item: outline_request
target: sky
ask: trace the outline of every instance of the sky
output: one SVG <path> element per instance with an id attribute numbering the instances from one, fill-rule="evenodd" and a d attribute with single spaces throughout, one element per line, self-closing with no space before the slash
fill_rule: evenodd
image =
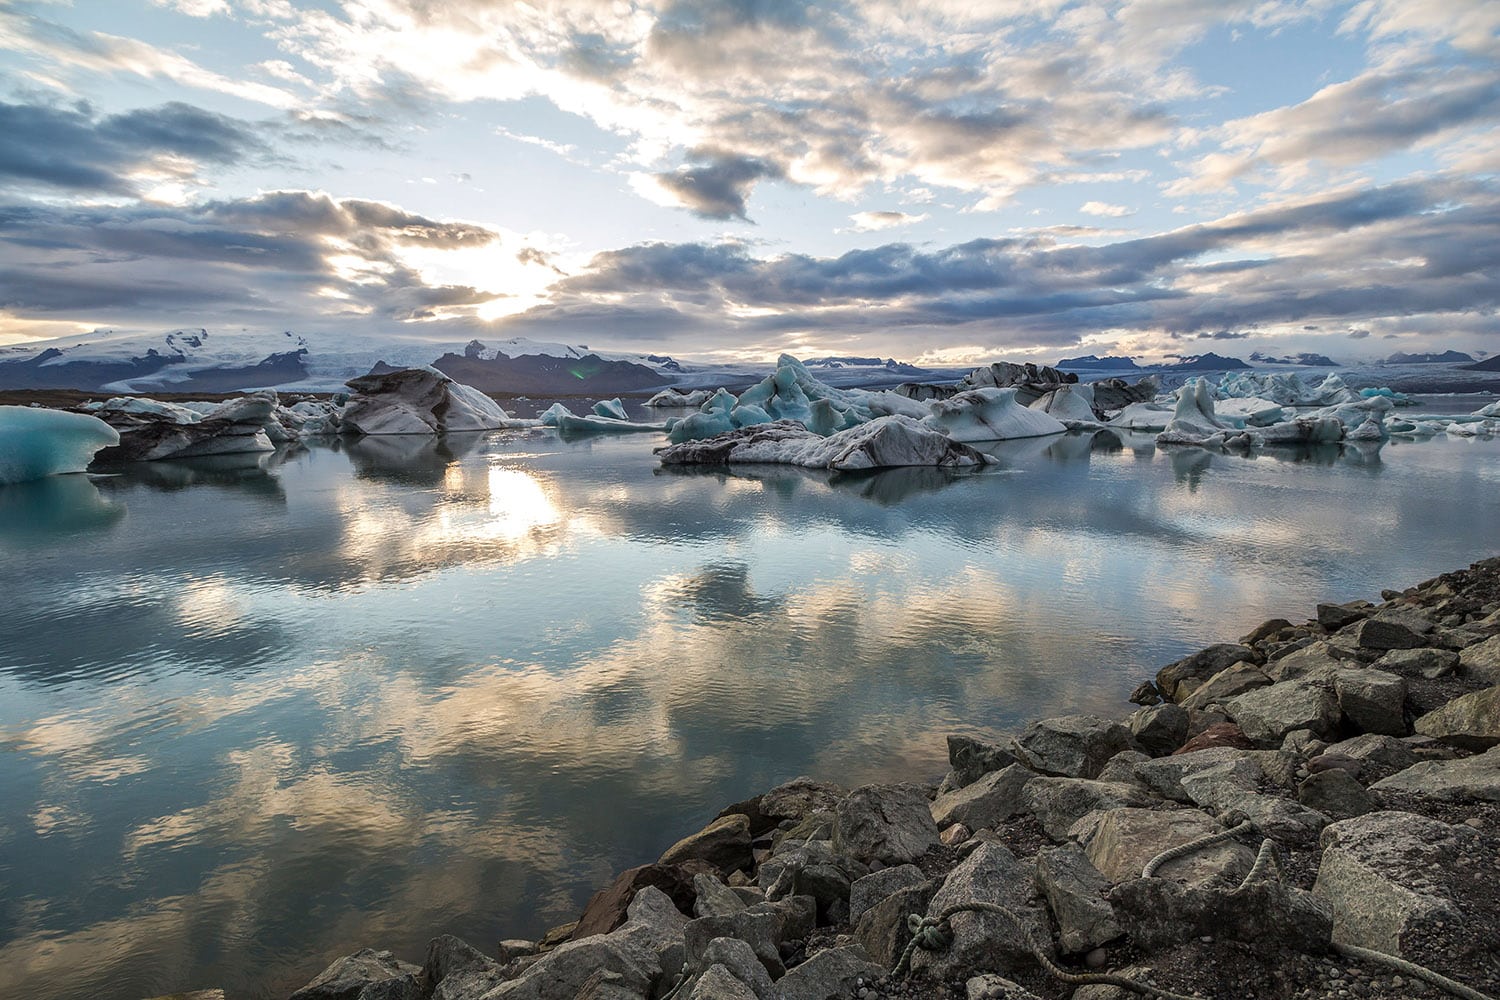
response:
<path id="1" fill-rule="evenodd" d="M 1500 4 L 1492 0 L 1122 0 L 880 0 L 802 4 L 778 0 L 634 3 L 623 0 L 0 0 L 0 347 L 107 329 L 149 331 L 189 327 L 453 341 L 517 337 L 714 359 L 866 354 L 930 364 L 1114 354 L 1157 360 L 1170 355 L 1320 352 L 1341 361 L 1452 348 L 1480 355 L 1500 345 Z"/>

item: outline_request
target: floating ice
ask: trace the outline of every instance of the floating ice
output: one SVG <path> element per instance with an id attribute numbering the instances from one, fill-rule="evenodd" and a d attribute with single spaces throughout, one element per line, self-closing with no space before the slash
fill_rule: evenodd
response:
<path id="1" fill-rule="evenodd" d="M 1278 403 L 1257 397 L 1237 397 L 1219 400 L 1215 404 L 1215 414 L 1220 420 L 1241 427 L 1267 426 L 1284 420 L 1286 416 L 1285 408 Z"/>
<path id="2" fill-rule="evenodd" d="M 1473 415 L 1478 416 L 1500 418 L 1500 400 L 1474 411 Z"/>
<path id="3" fill-rule="evenodd" d="M 1044 436 L 1064 432 L 1067 428 L 1057 418 L 1045 412 L 1026 408 L 1016 401 L 1016 388 L 980 388 L 962 392 L 946 400 L 933 400 L 927 406 L 932 413 L 922 421 L 924 426 L 945 433 L 954 440 L 964 442 L 991 441 Z"/>
<path id="4" fill-rule="evenodd" d="M 107 424 L 94 416 L 49 409 L 18 406 L 0 406 L 0 484 L 25 482 L 55 475 L 84 471 L 98 450 L 119 443 L 120 434 Z"/>
<path id="5" fill-rule="evenodd" d="M 609 419 L 621 421 L 629 420 L 621 399 L 617 397 L 612 399 L 598 401 L 593 405 L 592 410 L 595 415 Z"/>
<path id="6" fill-rule="evenodd" d="M 1137 402 L 1127 406 L 1109 420 L 1109 426 L 1118 428 L 1141 431 L 1163 431 L 1172 418 L 1174 409 L 1152 402 Z"/>
<path id="7" fill-rule="evenodd" d="M 704 464 L 770 463 L 848 471 L 907 466 L 962 467 L 984 465 L 984 455 L 907 416 L 888 414 L 824 438 L 796 420 L 784 420 L 738 429 L 712 438 L 687 441 L 667 447 L 658 453 L 664 465 Z"/>
<path id="8" fill-rule="evenodd" d="M 661 433 L 667 428 L 665 424 L 640 423 L 593 414 L 579 416 L 566 412 L 557 415 L 555 425 L 561 433 L 578 435 L 604 433 L 611 434 L 652 432 Z"/>
<path id="9" fill-rule="evenodd" d="M 1325 406 L 1353 401 L 1360 397 L 1337 375 L 1330 374 L 1314 387 L 1309 386 L 1295 373 L 1271 373 L 1235 372 L 1224 375 L 1214 389 L 1219 398 L 1238 398 L 1259 397 L 1286 406 Z"/>
<path id="10" fill-rule="evenodd" d="M 1176 404 L 1172 417 L 1158 439 L 1159 443 L 1194 443 L 1212 438 L 1224 432 L 1237 430 L 1233 425 L 1218 418 L 1215 411 L 1215 400 L 1212 388 L 1206 379 L 1198 378 L 1186 383 L 1178 391 Z"/>
<path id="11" fill-rule="evenodd" d="M 703 389 L 693 390 L 685 393 L 675 389 L 668 389 L 657 393 L 643 404 L 648 407 L 654 407 L 671 408 L 680 407 L 684 408 L 700 406 L 709 400 L 712 395 L 709 390 Z"/>
<path id="12" fill-rule="evenodd" d="M 1047 392 L 1030 404 L 1028 408 L 1045 412 L 1062 422 L 1070 429 L 1089 428 L 1102 426 L 1095 410 L 1094 390 L 1091 385 L 1075 384 L 1062 384 L 1057 388 Z"/>
<path id="13" fill-rule="evenodd" d="M 369 374 L 350 380 L 347 384 L 354 391 L 342 413 L 341 428 L 345 433 L 374 434 L 425 434 L 496 429 L 518 425 L 494 400 L 478 390 L 457 382 L 437 369 L 427 366 L 379 374 Z"/>

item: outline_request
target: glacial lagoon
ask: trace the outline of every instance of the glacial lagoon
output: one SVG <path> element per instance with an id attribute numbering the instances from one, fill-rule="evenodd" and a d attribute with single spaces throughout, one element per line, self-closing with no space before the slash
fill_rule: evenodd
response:
<path id="1" fill-rule="evenodd" d="M 186 988 L 225 988 L 231 997 L 284 997 L 338 955 L 373 945 L 419 962 L 429 936 L 449 931 L 482 947 L 568 921 L 614 871 L 650 860 L 727 804 L 801 773 L 842 782 L 937 778 L 945 767 L 944 733 L 1004 731 L 1041 715 L 1089 711 L 1122 715 L 1129 690 L 1164 662 L 1278 616 L 1299 619 L 1319 600 L 1371 597 L 1495 553 L 1500 535 L 1500 441 L 1451 438 L 1237 456 L 1155 448 L 1151 436 L 1075 435 L 996 445 L 997 464 L 969 474 L 916 468 L 854 477 L 776 467 L 682 472 L 657 468 L 653 436 L 565 442 L 550 434 L 502 432 L 447 439 L 383 438 L 262 456 L 139 465 L 119 475 L 59 477 L 0 490 L 0 997 L 133 999 Z"/>

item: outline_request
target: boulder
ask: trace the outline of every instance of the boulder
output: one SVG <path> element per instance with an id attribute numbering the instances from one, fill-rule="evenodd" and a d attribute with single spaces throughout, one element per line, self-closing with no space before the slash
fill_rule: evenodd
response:
<path id="1" fill-rule="evenodd" d="M 1265 775 L 1252 751 L 1230 747 L 1216 747 L 1137 763 L 1135 770 L 1137 778 L 1149 789 L 1162 797 L 1185 803 L 1194 802 L 1181 783 L 1186 776 L 1222 765 L 1230 765 L 1239 785 L 1253 791 Z"/>
<path id="2" fill-rule="evenodd" d="M 1358 601 L 1345 604 L 1320 603 L 1315 607 L 1318 624 L 1328 631 L 1333 632 L 1362 620 L 1373 606 L 1368 601 Z"/>
<path id="3" fill-rule="evenodd" d="M 1333 909 L 1333 940 L 1423 962 L 1424 956 L 1414 951 L 1414 939 L 1463 919 L 1456 902 L 1434 891 L 1431 872 L 1459 864 L 1463 837 L 1477 837 L 1475 831 L 1404 812 L 1377 812 L 1331 824 L 1320 837 L 1323 852 L 1313 893 Z"/>
<path id="4" fill-rule="evenodd" d="M 422 993 L 421 968 L 395 959 L 391 952 L 364 949 L 335 961 L 312 981 L 291 995 L 290 1000 L 420 1000 Z"/>
<path id="5" fill-rule="evenodd" d="M 715 916 L 725 916 L 744 910 L 747 904 L 740 896 L 714 876 L 702 872 L 692 878 L 696 898 L 691 911 L 695 917 Z"/>
<path id="6" fill-rule="evenodd" d="M 1407 678 L 1437 679 L 1452 673 L 1458 669 L 1461 660 L 1459 652 L 1433 647 L 1392 650 L 1387 652 L 1374 663 L 1374 667 Z"/>
<path id="7" fill-rule="evenodd" d="M 1325 676 L 1347 664 L 1347 657 L 1339 655 L 1339 651 L 1326 642 L 1315 642 L 1268 663 L 1265 672 L 1272 681 L 1277 683 L 1309 677 Z"/>
<path id="8" fill-rule="evenodd" d="M 954 823 L 961 823 L 973 830 L 991 827 L 1019 813 L 1023 808 L 1022 793 L 1026 785 L 1037 776 L 1035 772 L 1020 764 L 1012 764 L 999 771 L 987 773 L 958 789 L 939 796 L 930 806 L 931 816 L 938 827 L 945 828 Z"/>
<path id="9" fill-rule="evenodd" d="M 709 978 L 712 969 L 721 968 L 731 978 L 747 988 L 757 1000 L 780 1000 L 772 980 L 749 944 L 734 938 L 718 938 L 708 943 L 695 963 L 685 963 L 686 974 L 680 991 L 692 996 L 704 979 Z M 713 979 L 705 989 L 717 988 Z M 733 989 L 726 984 L 718 988 Z"/>
<path id="10" fill-rule="evenodd" d="M 1408 744 L 1394 737 L 1375 734 L 1364 734 L 1329 746 L 1322 756 L 1343 758 L 1355 761 L 1359 765 L 1356 777 L 1360 777 L 1368 784 L 1390 776 L 1409 767 L 1418 762 L 1420 758 Z M 1314 758 L 1308 762 L 1309 770 L 1318 770 Z"/>
<path id="11" fill-rule="evenodd" d="M 1047 719 L 1035 722 L 1013 741 L 1013 750 L 1022 763 L 1042 774 L 1076 778 L 1095 778 L 1113 755 L 1123 750 L 1138 749 L 1128 728 L 1117 722 L 1090 715 L 1074 715 Z"/>
<path id="12" fill-rule="evenodd" d="M 467 1000 L 481 996 L 503 981 L 501 964 L 454 936 L 442 935 L 429 943 L 421 978 L 432 990 L 432 1000 Z"/>
<path id="13" fill-rule="evenodd" d="M 706 862 L 722 872 L 729 872 L 752 865 L 750 821 L 746 815 L 733 814 L 715 820 L 703 829 L 682 839 L 667 849 L 658 861 L 658 865 L 673 865 L 695 860 Z"/>
<path id="14" fill-rule="evenodd" d="M 1461 749 L 1481 752 L 1500 745 L 1500 686 L 1494 686 L 1456 698 L 1437 710 L 1422 716 L 1415 724 L 1415 731 Z"/>
<path id="15" fill-rule="evenodd" d="M 1206 648 L 1165 666 L 1158 671 L 1156 678 L 1156 687 L 1169 698 L 1177 700 L 1177 686 L 1183 680 L 1188 678 L 1207 679 L 1239 661 L 1253 661 L 1257 658 L 1254 650 L 1247 646 L 1238 644 L 1218 644 Z"/>
<path id="16" fill-rule="evenodd" d="M 836 851 L 865 862 L 876 861 L 887 865 L 911 862 L 922 856 L 939 841 L 939 832 L 931 814 L 926 796 L 920 787 L 910 784 L 868 785 L 856 789 L 838 803 L 833 833 L 833 843 Z"/>
<path id="17" fill-rule="evenodd" d="M 796 777 L 760 795 L 758 806 L 761 813 L 774 823 L 789 820 L 799 822 L 814 812 L 832 812 L 847 792 L 842 787 L 826 782 L 815 781 L 806 777 Z"/>
<path id="18" fill-rule="evenodd" d="M 1185 886 L 1164 878 L 1141 878 L 1116 885 L 1109 896 L 1118 917 L 1133 944 L 1148 951 L 1170 947 L 1204 937 L 1237 942 L 1248 951 L 1268 959 L 1283 961 L 1287 952 L 1316 953 L 1327 948 L 1332 922 L 1329 906 L 1309 893 L 1270 879 L 1230 891 Z"/>
<path id="19" fill-rule="evenodd" d="M 1460 664 L 1463 672 L 1491 684 L 1500 684 L 1500 634 L 1478 643 L 1468 646 L 1460 652 Z"/>
<path id="20" fill-rule="evenodd" d="M 1339 706 L 1344 716 L 1351 724 L 1362 732 L 1394 736 L 1406 735 L 1407 729 L 1404 714 L 1407 685 L 1403 677 L 1372 668 L 1338 670 L 1334 676 L 1334 687 Z"/>
<path id="21" fill-rule="evenodd" d="M 808 864 L 794 870 L 791 889 L 793 895 L 811 897 L 816 902 L 818 915 L 834 923 L 841 922 L 839 915 L 847 915 L 847 911 L 853 878 L 846 868 L 837 863 Z"/>
<path id="22" fill-rule="evenodd" d="M 1137 744 L 1146 752 L 1154 756 L 1162 756 L 1176 750 L 1187 738 L 1190 715 L 1188 709 L 1176 704 L 1168 703 L 1139 709 L 1127 716 L 1126 723 Z"/>
<path id="23" fill-rule="evenodd" d="M 1176 751 L 1174 755 L 1188 754 L 1208 749 L 1223 748 L 1254 749 L 1255 743 L 1249 739 L 1238 725 L 1230 722 L 1217 722 L 1209 725 L 1192 737 Z"/>
<path id="24" fill-rule="evenodd" d="M 1407 625 L 1390 618 L 1367 618 L 1339 630 L 1338 636 L 1357 647 L 1381 652 L 1393 649 L 1419 648 L 1425 645 L 1421 634 Z"/>
<path id="25" fill-rule="evenodd" d="M 1051 838 L 1056 842 L 1065 839 L 1074 823 L 1090 812 L 1128 807 L 1146 807 L 1154 800 L 1136 784 L 1118 784 L 1075 778 L 1054 778 L 1040 777 L 1029 783 L 1023 793 L 1027 812 L 1033 813 Z"/>
<path id="26" fill-rule="evenodd" d="M 896 891 L 923 883 L 927 878 L 916 865 L 906 864 L 873 872 L 854 881 L 851 888 L 849 900 L 851 922 L 857 922 L 865 911 Z"/>
<path id="27" fill-rule="evenodd" d="M 894 968 L 912 937 L 909 921 L 910 916 L 925 914 L 939 885 L 935 879 L 899 888 L 863 911 L 853 923 L 855 936 L 870 959 L 886 968 Z"/>
<path id="28" fill-rule="evenodd" d="M 1470 801 L 1500 802 L 1500 748 L 1494 748 L 1481 755 L 1455 760 L 1429 761 L 1416 764 L 1371 786 L 1373 792 L 1396 792 L 1416 795 L 1443 801 L 1465 802 Z"/>
<path id="29" fill-rule="evenodd" d="M 1135 769 L 1136 765 L 1153 759 L 1149 754 L 1139 751 L 1122 751 L 1114 756 L 1100 773 L 1098 780 L 1104 782 L 1130 784 L 1145 787 L 1137 777 Z"/>
<path id="30" fill-rule="evenodd" d="M 1292 623 L 1286 619 L 1276 618 L 1264 622 L 1241 638 L 1241 645 L 1252 646 L 1276 635 L 1286 629 L 1292 628 Z"/>
<path id="31" fill-rule="evenodd" d="M 687 922 L 684 929 L 684 939 L 687 965 L 694 968 L 706 966 L 703 959 L 710 942 L 722 938 L 730 938 L 747 943 L 773 981 L 786 972 L 778 951 L 777 922 L 770 912 L 745 910 L 730 915 L 703 917 Z"/>
<path id="32" fill-rule="evenodd" d="M 1251 821 L 1261 834 L 1284 843 L 1307 844 L 1313 842 L 1327 821 L 1327 817 L 1298 803 L 1277 796 L 1260 794 L 1256 790 L 1256 783 L 1248 782 L 1243 768 L 1235 764 L 1225 763 L 1186 775 L 1182 779 L 1182 787 L 1194 803 L 1222 815 L 1233 814 Z"/>
<path id="33" fill-rule="evenodd" d="M 644 865 L 622 871 L 610 885 L 594 894 L 568 936 L 574 940 L 610 932 L 625 922 L 630 904 L 641 889 L 650 886 L 664 892 L 683 913 L 692 913 L 696 901 L 695 876 L 710 869 L 705 862 L 697 861 L 679 865 Z"/>
<path id="34" fill-rule="evenodd" d="M 1096 869 L 1082 849 L 1074 843 L 1042 849 L 1036 857 L 1036 879 L 1038 888 L 1046 898 L 1060 930 L 1060 945 L 1063 952 L 1070 954 L 1084 953 L 1120 936 L 1123 932 L 1106 897 L 1112 882 Z"/>
<path id="35" fill-rule="evenodd" d="M 1214 704 L 1220 704 L 1235 696 L 1257 688 L 1268 686 L 1273 682 L 1259 667 L 1245 661 L 1241 661 L 1212 676 L 1182 701 L 1182 707 L 1189 709 L 1205 709 Z"/>
<path id="36" fill-rule="evenodd" d="M 870 962 L 860 949 L 852 947 L 839 947 L 821 951 L 790 971 L 776 984 L 780 1000 L 832 1000 L 849 996 L 851 987 L 859 980 L 873 980 L 886 974 L 886 969 Z"/>
<path id="37" fill-rule="evenodd" d="M 1358 781 L 1344 769 L 1334 768 L 1311 774 L 1298 787 L 1298 801 L 1303 805 L 1334 820 L 1348 819 L 1378 810 L 1380 806 Z"/>
<path id="38" fill-rule="evenodd" d="M 1189 809 L 1158 811 L 1128 807 L 1103 813 L 1091 824 L 1087 817 L 1078 826 L 1084 853 L 1092 865 L 1109 881 L 1116 883 L 1139 878 L 1146 863 L 1163 852 L 1205 836 L 1222 832 L 1225 828 L 1201 812 Z M 1163 865 L 1157 872 L 1158 877 L 1198 886 L 1210 882 L 1237 884 L 1249 871 L 1254 860 L 1254 851 L 1233 840 L 1207 847 Z"/>
<path id="39" fill-rule="evenodd" d="M 691 990 L 687 995 L 688 1000 L 759 1000 L 758 995 L 748 986 L 732 974 L 726 966 L 717 963 L 710 966 L 696 978 Z"/>
<path id="40" fill-rule="evenodd" d="M 1044 913 L 1032 905 L 1034 865 L 1017 860 L 1003 845 L 985 841 L 949 874 L 927 908 L 927 916 L 934 919 L 949 905 L 978 901 L 1001 905 L 1020 922 L 1020 926 L 996 914 L 966 911 L 954 914 L 950 921 L 954 942 L 945 950 L 933 952 L 917 949 L 912 960 L 913 972 L 926 972 L 932 979 L 945 980 L 982 968 L 1003 974 L 1011 968 L 1032 967 L 1031 940 L 1046 948 L 1051 936 Z"/>
<path id="41" fill-rule="evenodd" d="M 956 786 L 961 787 L 967 786 L 987 774 L 1001 770 L 1017 762 L 1015 756 L 1002 747 L 965 736 L 951 735 L 947 737 L 948 755 Z"/>
<path id="42" fill-rule="evenodd" d="M 965 983 L 965 1000 L 1041 1000 L 1036 994 L 1009 979 L 990 973 L 984 973 L 969 978 Z"/>
<path id="43" fill-rule="evenodd" d="M 1306 729 L 1325 739 L 1334 733 L 1339 717 L 1338 702 L 1328 683 L 1314 680 L 1300 680 L 1280 683 L 1248 692 L 1231 699 L 1226 707 L 1232 718 L 1250 739 L 1264 745 L 1279 746 L 1287 734 L 1295 730 Z"/>

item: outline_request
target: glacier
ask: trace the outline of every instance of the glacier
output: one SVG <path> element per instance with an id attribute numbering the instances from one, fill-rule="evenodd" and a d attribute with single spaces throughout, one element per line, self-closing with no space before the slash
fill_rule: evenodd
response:
<path id="1" fill-rule="evenodd" d="M 97 451 L 119 443 L 120 436 L 116 430 L 95 416 L 36 407 L 0 405 L 0 484 L 26 482 L 51 476 L 85 471 Z"/>

